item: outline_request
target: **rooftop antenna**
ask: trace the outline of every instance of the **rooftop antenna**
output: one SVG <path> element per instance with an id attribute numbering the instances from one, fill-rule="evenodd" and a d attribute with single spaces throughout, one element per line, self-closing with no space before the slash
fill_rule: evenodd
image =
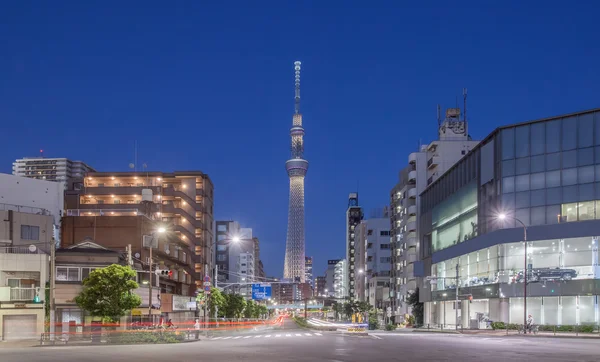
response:
<path id="1" fill-rule="evenodd" d="M 441 108 L 439 104 L 437 106 L 437 113 L 438 129 L 441 125 Z"/>
<path id="2" fill-rule="evenodd" d="M 138 172 L 137 171 L 137 140 L 135 140 L 134 153 L 134 171 Z"/>
<path id="3" fill-rule="evenodd" d="M 40 157 L 43 158 L 43 151 L 44 153 L 43 149 L 40 149 Z"/>
<path id="4" fill-rule="evenodd" d="M 467 118 L 467 88 L 463 88 L 463 103 L 464 101 L 463 110 L 463 120 L 465 129 L 465 133 L 468 137 Z"/>
<path id="5" fill-rule="evenodd" d="M 295 114 L 299 114 L 300 112 L 300 77 L 301 63 L 300 61 L 296 61 L 294 62 L 295 74 Z"/>

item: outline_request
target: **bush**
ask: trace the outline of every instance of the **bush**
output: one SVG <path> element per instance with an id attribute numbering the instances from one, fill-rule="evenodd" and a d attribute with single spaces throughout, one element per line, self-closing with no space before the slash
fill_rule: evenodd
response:
<path id="1" fill-rule="evenodd" d="M 495 330 L 501 330 L 506 329 L 506 326 L 504 322 L 492 322 L 491 325 L 492 329 Z"/>
<path id="2" fill-rule="evenodd" d="M 375 330 L 379 328 L 379 322 L 378 318 L 377 313 L 376 311 L 371 311 L 370 313 L 369 311 L 368 325 L 368 329 L 371 330 Z"/>
<path id="3" fill-rule="evenodd" d="M 308 327 L 308 323 L 307 322 L 304 318 L 300 317 L 293 317 L 294 320 L 299 326 L 304 327 Z"/>
<path id="4" fill-rule="evenodd" d="M 392 331 L 396 329 L 396 325 L 394 324 L 388 324 L 385 326 L 385 330 L 388 331 Z"/>
<path id="5" fill-rule="evenodd" d="M 150 344 L 173 343 L 179 343 L 185 339 L 185 332 L 165 331 L 158 331 L 154 332 L 144 331 L 129 331 L 122 333 L 115 333 L 110 335 L 109 343 L 128 344 Z"/>
<path id="6" fill-rule="evenodd" d="M 584 326 L 579 326 L 579 332 L 584 333 L 594 333 L 595 331 L 595 326 L 591 325 L 582 325 Z"/>
<path id="7" fill-rule="evenodd" d="M 509 323 L 507 326 L 507 329 L 510 330 L 518 330 L 523 328 L 518 324 L 513 323 Z"/>
<path id="8" fill-rule="evenodd" d="M 560 325 L 562 326 L 558 326 L 556 330 L 558 331 L 556 332 L 574 332 L 575 330 L 574 326 L 568 325 Z"/>

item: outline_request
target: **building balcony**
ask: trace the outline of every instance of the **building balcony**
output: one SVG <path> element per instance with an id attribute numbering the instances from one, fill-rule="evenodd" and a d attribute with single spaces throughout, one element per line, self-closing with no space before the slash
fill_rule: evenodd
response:
<path id="1" fill-rule="evenodd" d="M 131 184 L 121 184 L 121 186 L 109 186 L 107 183 L 107 186 L 97 186 L 97 184 L 91 185 L 93 186 L 86 185 L 85 191 L 85 195 L 98 196 L 108 196 L 112 195 L 125 196 L 132 196 L 132 197 L 136 195 L 141 196 L 144 189 L 151 189 L 154 196 L 161 194 L 161 186 L 145 186 L 137 184 L 129 183 Z"/>
<path id="2" fill-rule="evenodd" d="M 89 204 L 90 208 L 77 209 L 70 209 L 66 210 L 66 216 L 137 216 L 144 215 L 140 210 L 136 208 L 132 208 L 133 205 L 124 204 L 120 205 L 106 204 L 95 204 L 90 206 Z"/>
<path id="3" fill-rule="evenodd" d="M 428 169 L 432 169 L 439 165 L 440 161 L 441 161 L 439 156 L 434 155 L 428 160 L 427 165 Z"/>
<path id="4" fill-rule="evenodd" d="M 192 215 L 178 204 L 175 204 L 171 202 L 165 202 L 162 206 L 162 210 L 163 216 L 170 216 L 166 214 L 172 214 L 179 215 L 185 219 L 188 223 L 194 226 L 194 228 L 198 228 L 205 229 L 204 223 L 200 220 L 196 220 L 195 215 Z"/>
<path id="5" fill-rule="evenodd" d="M 407 248 L 414 247 L 418 246 L 417 245 L 417 238 L 415 237 L 409 237 L 405 239 L 406 245 Z"/>
<path id="6" fill-rule="evenodd" d="M 408 190 L 408 197 L 414 199 L 417 197 L 417 189 L 413 187 Z"/>
<path id="7" fill-rule="evenodd" d="M 417 157 L 418 153 L 416 152 L 412 152 L 414 153 L 410 153 L 408 158 L 409 162 L 409 164 L 416 164 L 417 160 Z"/>
<path id="8" fill-rule="evenodd" d="M 0 287 L 0 302 L 33 302 L 36 295 L 41 298 L 43 297 L 39 295 L 39 288 L 26 288 L 4 287 Z"/>
<path id="9" fill-rule="evenodd" d="M 408 181 L 411 182 L 416 182 L 417 175 L 417 171 L 415 170 L 411 171 L 410 171 L 408 175 Z"/>
<path id="10" fill-rule="evenodd" d="M 406 223 L 407 231 L 412 232 L 417 230 L 417 225 L 416 221 L 410 221 Z"/>
<path id="11" fill-rule="evenodd" d="M 413 263 L 417 261 L 418 260 L 417 257 L 416 249 L 415 248 L 411 248 L 406 251 L 405 261 L 406 259 L 407 261 L 407 263 Z"/>
<path id="12" fill-rule="evenodd" d="M 415 216 L 417 213 L 417 206 L 415 205 L 410 205 L 408 208 L 408 214 L 411 216 Z"/>

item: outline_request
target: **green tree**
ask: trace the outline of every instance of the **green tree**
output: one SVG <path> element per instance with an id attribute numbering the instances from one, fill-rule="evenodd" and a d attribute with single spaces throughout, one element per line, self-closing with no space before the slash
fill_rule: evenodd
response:
<path id="1" fill-rule="evenodd" d="M 244 310 L 246 303 L 244 299 L 241 295 L 235 294 L 224 294 L 225 299 L 224 314 L 226 318 L 240 318 Z"/>
<path id="2" fill-rule="evenodd" d="M 341 314 L 342 315 L 344 312 L 344 307 L 342 303 L 336 302 L 337 303 L 333 304 L 333 310 L 335 313 L 335 319 L 338 320 L 339 320 Z"/>
<path id="3" fill-rule="evenodd" d="M 94 316 L 110 321 L 116 321 L 132 309 L 138 307 L 141 303 L 141 297 L 131 292 L 135 289 L 139 287 L 135 280 L 136 272 L 128 266 L 123 266 L 114 264 L 107 267 L 95 270 L 90 273 L 88 277 L 83 280 L 83 290 L 75 299 L 76 304 L 82 309 Z"/>
<path id="4" fill-rule="evenodd" d="M 211 291 L 210 295 L 208 299 L 209 304 L 208 305 L 210 313 L 210 316 L 214 316 L 216 311 L 220 311 L 224 310 L 226 305 L 226 301 L 224 296 L 217 288 L 211 287 Z"/>
<path id="5" fill-rule="evenodd" d="M 419 325 L 423 325 L 424 307 L 424 303 L 419 302 L 419 287 L 413 293 L 409 294 L 407 300 L 407 304 L 412 307 L 412 314 L 415 319 L 415 324 Z"/>
<path id="6" fill-rule="evenodd" d="M 257 305 L 257 313 L 256 318 L 265 318 L 267 317 L 269 312 L 267 307 L 268 306 L 260 304 L 262 305 Z"/>
<path id="7" fill-rule="evenodd" d="M 244 310 L 244 318 L 253 318 L 255 311 L 254 311 L 256 303 L 252 300 L 248 300 L 246 303 Z"/>

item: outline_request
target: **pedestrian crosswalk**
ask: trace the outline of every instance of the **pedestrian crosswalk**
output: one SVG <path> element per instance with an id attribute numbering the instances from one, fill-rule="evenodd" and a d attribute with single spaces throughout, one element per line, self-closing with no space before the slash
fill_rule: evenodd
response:
<path id="1" fill-rule="evenodd" d="M 320 337 L 324 335 L 321 333 L 312 332 L 314 333 L 285 333 L 265 334 L 261 334 L 241 336 L 223 336 L 213 337 L 208 340 L 212 341 L 223 340 L 223 341 L 228 340 L 253 339 L 258 339 L 263 338 L 267 339 L 272 338 L 301 338 L 316 337 Z"/>

